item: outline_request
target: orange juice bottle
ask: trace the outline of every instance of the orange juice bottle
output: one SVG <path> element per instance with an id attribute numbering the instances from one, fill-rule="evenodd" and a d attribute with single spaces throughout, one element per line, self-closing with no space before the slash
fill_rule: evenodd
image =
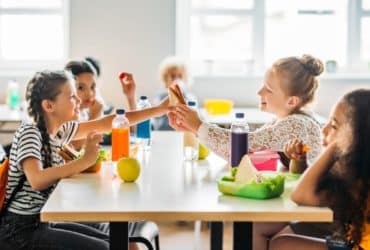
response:
<path id="1" fill-rule="evenodd" d="M 129 143 L 130 145 L 129 138 L 130 133 L 129 128 L 129 122 L 125 115 L 125 110 L 123 109 L 117 109 L 116 112 L 116 117 L 113 119 L 112 124 L 112 161 L 118 161 L 120 158 L 125 157 L 129 157 Z"/>

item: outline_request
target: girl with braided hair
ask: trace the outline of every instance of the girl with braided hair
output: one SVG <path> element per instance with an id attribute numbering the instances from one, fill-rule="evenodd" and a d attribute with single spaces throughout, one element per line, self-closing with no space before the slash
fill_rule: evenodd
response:
<path id="1" fill-rule="evenodd" d="M 2 241 L 13 245 L 14 249 L 92 249 L 109 249 L 109 236 L 92 227 L 76 223 L 40 223 L 40 211 L 59 180 L 79 173 L 95 163 L 98 155 L 98 143 L 101 139 L 100 133 L 111 131 L 111 125 L 114 115 L 105 116 L 100 119 L 78 123 L 74 121 L 79 112 L 80 100 L 77 96 L 73 79 L 66 71 L 44 71 L 38 73 L 29 81 L 26 91 L 26 99 L 28 103 L 28 112 L 34 123 L 23 123 L 15 134 L 10 153 L 10 160 L 9 177 L 7 185 L 7 200 L 9 198 L 19 183 L 24 180 L 23 184 L 10 201 L 4 215 L 0 219 L 0 237 Z M 66 163 L 57 153 L 63 144 L 68 144 L 72 139 L 86 139 L 85 154 L 79 159 Z M 168 99 L 156 106 L 145 110 L 129 112 L 126 113 L 128 120 L 133 124 L 152 117 L 162 115 L 167 112 Z M 138 247 L 134 244 L 130 244 L 131 250 Z"/>

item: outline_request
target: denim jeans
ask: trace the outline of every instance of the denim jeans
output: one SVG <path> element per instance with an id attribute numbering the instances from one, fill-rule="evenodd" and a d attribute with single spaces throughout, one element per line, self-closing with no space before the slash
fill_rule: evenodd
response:
<path id="1" fill-rule="evenodd" d="M 0 245 L 8 244 L 13 249 L 42 250 L 78 250 L 82 249 L 87 250 L 109 250 L 109 227 L 107 223 L 46 223 L 40 222 L 39 215 L 20 215 L 8 212 L 0 219 Z"/>

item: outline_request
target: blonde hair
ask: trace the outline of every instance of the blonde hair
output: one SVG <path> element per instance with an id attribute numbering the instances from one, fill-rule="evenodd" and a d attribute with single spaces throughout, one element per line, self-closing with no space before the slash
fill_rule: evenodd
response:
<path id="1" fill-rule="evenodd" d="M 185 86 L 185 87 L 189 87 L 191 84 L 191 79 L 187 63 L 181 58 L 174 56 L 169 56 L 164 59 L 160 64 L 159 69 L 159 76 L 160 80 L 163 84 L 167 85 L 166 81 L 171 71 L 176 70 L 182 71 L 183 73 L 183 79 Z"/>
<path id="2" fill-rule="evenodd" d="M 301 103 L 300 107 L 303 107 L 308 104 L 312 102 L 315 98 L 319 83 L 317 77 L 323 72 L 324 68 L 322 61 L 310 55 L 304 55 L 301 57 L 288 57 L 280 59 L 273 64 L 272 68 L 285 77 L 283 82 L 284 88 L 289 96 L 297 96 L 301 99 Z"/>

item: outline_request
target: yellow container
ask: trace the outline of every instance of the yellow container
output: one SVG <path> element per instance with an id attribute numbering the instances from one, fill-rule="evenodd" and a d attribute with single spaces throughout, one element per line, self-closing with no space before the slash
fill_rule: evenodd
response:
<path id="1" fill-rule="evenodd" d="M 223 99 L 208 99 L 204 100 L 204 106 L 208 114 L 212 115 L 216 115 L 229 114 L 231 111 L 233 107 L 233 103 L 231 100 Z"/>

